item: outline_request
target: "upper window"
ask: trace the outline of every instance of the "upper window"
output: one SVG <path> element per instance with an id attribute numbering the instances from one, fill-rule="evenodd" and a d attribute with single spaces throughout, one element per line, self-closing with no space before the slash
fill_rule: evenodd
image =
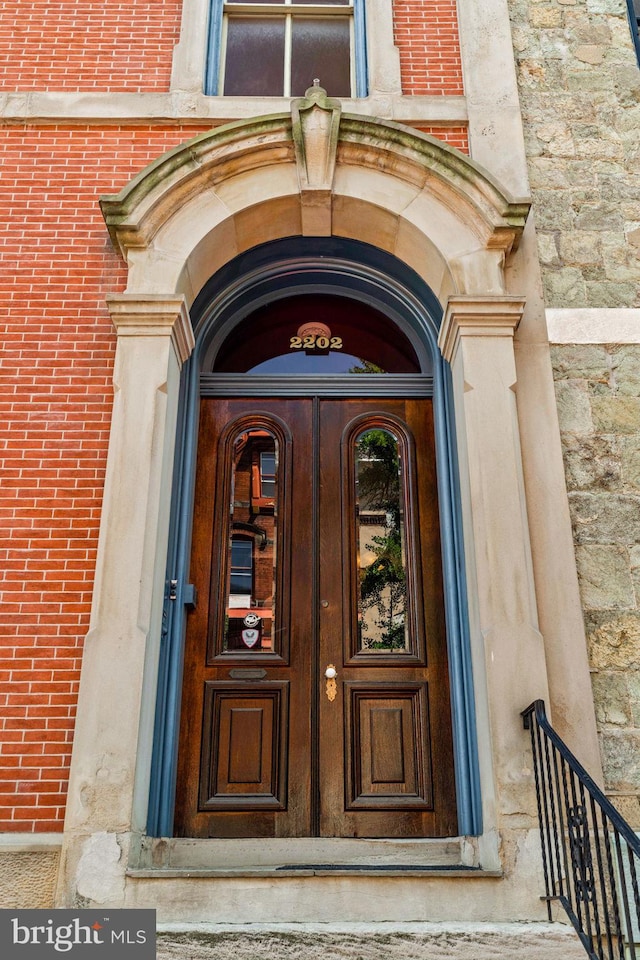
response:
<path id="1" fill-rule="evenodd" d="M 205 90 L 206 95 L 302 97 L 316 78 L 331 97 L 363 96 L 366 92 L 363 58 L 364 32 L 357 0 L 212 0 L 208 56 Z"/>

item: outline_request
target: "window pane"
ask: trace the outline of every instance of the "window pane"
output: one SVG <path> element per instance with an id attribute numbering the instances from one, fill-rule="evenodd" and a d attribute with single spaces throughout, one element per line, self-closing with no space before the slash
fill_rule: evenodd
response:
<path id="1" fill-rule="evenodd" d="M 273 499 L 275 496 L 275 476 L 276 472 L 275 453 L 263 452 L 260 455 L 260 489 L 261 497 L 267 499 Z"/>
<path id="2" fill-rule="evenodd" d="M 405 512 L 404 506 L 402 462 L 397 438 L 388 429 L 374 428 L 361 433 L 355 441 L 355 518 L 359 589 L 358 606 L 359 650 L 403 653 L 408 650 Z"/>
<path id="3" fill-rule="evenodd" d="M 269 18 L 265 17 L 248 19 L 229 16 L 227 23 L 227 34 L 224 87 L 224 95 L 233 96 L 279 96 L 283 93 L 285 19 L 279 17 Z"/>
<path id="4" fill-rule="evenodd" d="M 319 79 L 321 87 L 325 89 L 329 96 L 342 97 L 351 97 L 350 66 L 350 21 L 346 17 L 341 19 L 293 17 L 292 42 L 291 91 L 292 96 L 303 96 L 307 88 L 311 87 L 315 78 Z"/>
<path id="5" fill-rule="evenodd" d="M 253 549 L 251 541 L 232 538 L 231 543 L 231 562 L 230 585 L 230 594 L 242 594 L 251 595 L 252 591 L 253 569 L 253 562 L 252 557 Z"/>
<path id="6" fill-rule="evenodd" d="M 231 484 L 224 637 L 222 646 L 225 651 L 247 650 L 270 652 L 273 648 L 275 604 L 276 546 L 278 518 L 278 452 L 276 439 L 268 430 L 257 428 L 245 430 L 236 436 L 232 446 Z M 263 466 L 268 466 L 268 493 L 263 489 L 261 473 Z"/>

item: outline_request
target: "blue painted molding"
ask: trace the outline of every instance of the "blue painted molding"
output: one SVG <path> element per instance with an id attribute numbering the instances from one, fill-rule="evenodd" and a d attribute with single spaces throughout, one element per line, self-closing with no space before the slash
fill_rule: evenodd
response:
<path id="1" fill-rule="evenodd" d="M 626 0 L 630 30 L 635 49 L 636 57 L 640 67 L 640 36 L 639 32 L 640 18 L 640 3 L 636 0 Z"/>
<path id="2" fill-rule="evenodd" d="M 356 83 L 356 97 L 363 98 L 368 95 L 368 67 L 366 33 L 366 10 L 364 0 L 354 0 L 354 48 Z"/>
<path id="3" fill-rule="evenodd" d="M 421 364 L 423 383 L 433 384 L 433 395 L 439 496 L 459 833 L 472 836 L 482 832 L 481 800 L 474 697 L 452 386 L 450 371 L 436 344 L 443 311 L 435 295 L 416 273 L 392 255 L 362 242 L 336 238 L 292 238 L 264 244 L 235 258 L 215 274 L 201 291 L 191 310 L 196 342 L 194 352 L 183 368 L 182 376 L 166 586 L 175 581 L 175 600 L 166 599 L 161 648 L 148 825 L 150 836 L 172 836 L 173 826 L 185 622 L 184 591 L 188 580 L 201 373 L 209 373 L 219 348 L 236 324 L 263 303 L 298 293 L 324 292 L 365 301 L 386 315 L 411 340 Z M 274 396 L 271 384 L 264 391 Z"/>
<path id="4" fill-rule="evenodd" d="M 216 96 L 220 93 L 218 87 L 219 81 L 221 48 L 222 40 L 223 0 L 211 0 L 209 7 L 209 13 L 207 27 L 207 42 L 203 93 L 208 96 Z"/>

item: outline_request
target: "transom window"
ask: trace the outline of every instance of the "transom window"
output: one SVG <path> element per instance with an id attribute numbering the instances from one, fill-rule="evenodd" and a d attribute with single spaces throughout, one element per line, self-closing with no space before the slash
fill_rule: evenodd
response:
<path id="1" fill-rule="evenodd" d="M 208 63 L 205 90 L 207 95 L 301 97 L 317 78 L 331 97 L 364 96 L 363 26 L 359 26 L 358 0 L 232 0 L 212 0 Z"/>
<path id="2" fill-rule="evenodd" d="M 254 375 L 293 374 L 428 374 L 430 369 L 422 369 L 414 348 L 406 336 L 397 329 L 389 336 L 389 321 L 375 308 L 359 300 L 319 293 L 294 295 L 262 305 L 242 320 L 219 348 L 213 368 L 216 373 L 246 373 Z"/>

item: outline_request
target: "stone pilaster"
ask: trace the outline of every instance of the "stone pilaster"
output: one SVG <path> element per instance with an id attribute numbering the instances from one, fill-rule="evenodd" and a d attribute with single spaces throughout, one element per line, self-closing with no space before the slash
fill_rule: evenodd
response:
<path id="1" fill-rule="evenodd" d="M 58 904 L 123 903 L 127 852 L 133 836 L 145 828 L 146 810 L 168 532 L 169 508 L 180 368 L 193 346 L 193 334 L 183 298 L 124 295 L 109 297 L 108 304 L 118 336 L 114 375 L 115 392 L 90 629 L 85 641 L 63 849 L 63 865 L 58 896 Z"/>
<path id="2" fill-rule="evenodd" d="M 516 406 L 516 373 L 513 340 L 525 303 L 518 297 L 453 297 L 449 299 L 439 339 L 440 349 L 452 368 L 465 528 L 465 548 L 471 598 L 471 632 L 479 710 L 490 725 L 493 748 L 492 769 L 495 780 L 497 815 L 521 812 L 530 808 L 530 792 L 518 713 L 538 696 L 548 701 L 547 676 L 543 641 L 538 628 Z M 483 780 L 484 799 L 491 795 L 485 757 Z M 482 694 L 482 673 L 486 679 L 486 703 Z"/>

